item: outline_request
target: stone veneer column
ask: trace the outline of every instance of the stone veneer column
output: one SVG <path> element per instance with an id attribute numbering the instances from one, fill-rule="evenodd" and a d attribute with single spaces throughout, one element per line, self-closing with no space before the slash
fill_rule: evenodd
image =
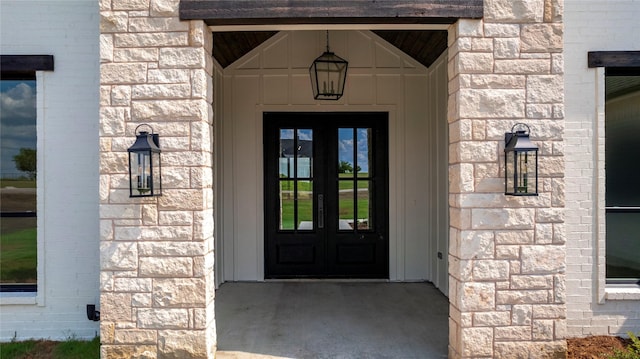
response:
<path id="1" fill-rule="evenodd" d="M 564 124 L 562 0 L 484 0 L 484 18 L 480 20 L 460 20 L 449 29 L 450 210 L 450 342 L 449 353 L 451 358 L 535 358 L 562 357 L 566 356 L 565 329 L 566 325 L 565 284 L 564 182 L 563 134 Z M 540 147 L 540 195 L 536 197 L 513 197 L 504 195 L 504 135 L 517 121 L 530 125 L 532 140 Z"/>
<path id="2" fill-rule="evenodd" d="M 178 15 L 178 0 L 100 0 L 100 97 L 100 137 L 101 299 L 101 358 L 213 358 L 216 346 L 214 307 L 213 204 L 211 135 L 212 131 L 212 35 L 202 21 L 180 21 Z M 163 196 L 152 198 L 129 198 L 127 149 L 135 139 L 134 128 L 141 123 L 149 123 L 161 137 Z"/>

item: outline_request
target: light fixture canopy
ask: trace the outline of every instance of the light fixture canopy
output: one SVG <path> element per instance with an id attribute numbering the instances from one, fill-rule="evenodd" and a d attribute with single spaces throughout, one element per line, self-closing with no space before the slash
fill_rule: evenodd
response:
<path id="1" fill-rule="evenodd" d="M 136 136 L 136 141 L 128 150 L 129 162 L 130 197 L 143 197 L 162 196 L 161 171 L 161 162 L 160 157 L 161 151 L 159 145 L 159 135 L 154 133 L 152 127 L 146 124 L 141 124 L 135 128 Z M 151 134 L 147 131 L 137 131 L 142 126 L 148 126 L 151 130 Z"/>
<path id="2" fill-rule="evenodd" d="M 518 123 L 512 127 L 511 132 L 505 133 L 505 195 L 522 196 L 538 196 L 538 147 L 531 142 L 529 137 L 530 129 L 526 124 Z"/>
<path id="3" fill-rule="evenodd" d="M 326 51 L 312 63 L 309 69 L 314 99 L 319 100 L 337 100 L 341 98 L 344 92 L 348 63 L 347 61 L 331 52 L 329 48 L 329 33 L 327 29 L 327 44 Z"/>

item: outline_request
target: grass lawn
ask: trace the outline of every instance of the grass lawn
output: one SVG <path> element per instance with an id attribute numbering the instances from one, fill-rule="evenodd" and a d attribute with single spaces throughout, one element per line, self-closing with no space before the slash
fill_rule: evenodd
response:
<path id="1" fill-rule="evenodd" d="M 37 275 L 37 228 L 28 228 L 9 233 L 2 233 L 0 237 L 0 279 L 2 283 L 36 283 Z"/>
<path id="2" fill-rule="evenodd" d="M 10 187 L 21 188 L 36 188 L 36 181 L 30 180 L 22 180 L 4 179 L 0 179 L 0 188 Z"/>
<path id="3" fill-rule="evenodd" d="M 90 341 L 84 341 L 72 339 L 63 342 L 39 340 L 33 340 L 4 343 L 0 343 L 0 358 L 5 359 L 29 359 L 33 358 L 44 359 L 99 359 L 100 355 L 100 339 L 97 337 Z"/>
<path id="4" fill-rule="evenodd" d="M 282 229 L 293 229 L 294 213 L 294 200 L 287 200 L 282 203 Z M 313 212 L 311 199 L 304 200 L 298 200 L 298 221 L 312 221 Z M 340 208 L 339 219 L 353 220 L 353 200 L 345 200 L 341 199 L 339 204 Z M 358 219 L 369 218 L 369 199 L 358 199 Z"/>

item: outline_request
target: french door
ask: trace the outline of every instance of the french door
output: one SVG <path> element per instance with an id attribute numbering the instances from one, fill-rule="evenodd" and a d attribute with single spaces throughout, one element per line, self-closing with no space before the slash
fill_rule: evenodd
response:
<path id="1" fill-rule="evenodd" d="M 264 113 L 265 213 L 265 278 L 313 277 L 324 278 L 336 277 L 357 278 L 388 278 L 388 113 L 287 113 Z"/>

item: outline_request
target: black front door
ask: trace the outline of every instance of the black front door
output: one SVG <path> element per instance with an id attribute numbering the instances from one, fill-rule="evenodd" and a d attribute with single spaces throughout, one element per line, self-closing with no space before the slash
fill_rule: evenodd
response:
<path id="1" fill-rule="evenodd" d="M 376 113 L 264 113 L 265 194 L 265 278 L 317 277 L 388 278 L 388 114 Z"/>

